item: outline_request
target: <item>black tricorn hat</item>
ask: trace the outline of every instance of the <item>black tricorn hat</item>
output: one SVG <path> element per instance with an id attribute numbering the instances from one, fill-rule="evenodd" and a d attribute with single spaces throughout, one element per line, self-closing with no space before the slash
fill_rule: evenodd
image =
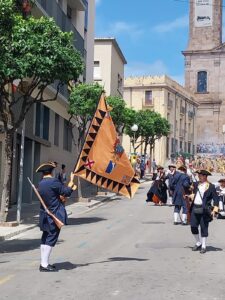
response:
<path id="1" fill-rule="evenodd" d="M 163 169 L 162 170 L 165 168 L 159 165 L 157 167 L 157 170 Z"/>
<path id="2" fill-rule="evenodd" d="M 48 162 L 41 164 L 36 170 L 36 172 L 51 172 L 55 167 L 56 169 L 56 166 L 54 162 Z"/>
<path id="3" fill-rule="evenodd" d="M 225 178 L 223 178 L 218 181 L 220 183 L 225 182 Z"/>
<path id="4" fill-rule="evenodd" d="M 171 164 L 167 166 L 169 167 L 168 168 L 172 167 L 173 168 L 177 168 L 175 164 Z"/>
<path id="5" fill-rule="evenodd" d="M 183 171 L 187 171 L 187 169 L 185 165 L 183 165 L 179 167 L 178 170 Z"/>
<path id="6" fill-rule="evenodd" d="M 212 176 L 212 174 L 206 170 L 199 170 L 195 172 L 198 174 L 199 174 L 207 176 Z"/>

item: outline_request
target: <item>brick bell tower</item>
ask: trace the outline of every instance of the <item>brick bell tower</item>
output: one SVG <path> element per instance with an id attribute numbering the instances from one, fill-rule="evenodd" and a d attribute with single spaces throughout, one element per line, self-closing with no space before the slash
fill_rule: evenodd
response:
<path id="1" fill-rule="evenodd" d="M 197 113 L 197 144 L 202 143 L 208 144 L 210 139 L 214 143 L 223 143 L 223 126 L 225 123 L 225 44 L 222 43 L 222 10 L 223 0 L 190 0 L 189 25 L 189 37 L 187 49 L 183 53 L 185 60 L 185 87 L 192 92 L 199 103 L 199 107 Z"/>

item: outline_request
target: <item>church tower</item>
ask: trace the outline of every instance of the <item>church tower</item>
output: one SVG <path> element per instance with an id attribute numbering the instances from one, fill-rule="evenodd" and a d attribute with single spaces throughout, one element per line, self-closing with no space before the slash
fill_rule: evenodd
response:
<path id="1" fill-rule="evenodd" d="M 197 113 L 197 143 L 209 144 L 210 142 L 216 144 L 223 143 L 223 125 L 225 125 L 225 44 L 222 43 L 222 10 L 223 0 L 190 0 L 189 33 L 188 47 L 183 53 L 185 60 L 185 87 L 192 92 L 199 103 L 199 107 Z"/>
<path id="2" fill-rule="evenodd" d="M 222 41 L 222 0 L 190 0 L 189 29 L 189 39 L 188 50 L 208 50 L 212 49 L 221 45 Z"/>

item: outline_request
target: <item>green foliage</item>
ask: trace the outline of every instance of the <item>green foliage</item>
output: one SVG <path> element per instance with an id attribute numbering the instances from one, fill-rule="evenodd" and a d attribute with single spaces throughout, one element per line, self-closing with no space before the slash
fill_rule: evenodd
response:
<path id="1" fill-rule="evenodd" d="M 134 134 L 134 133 L 131 129 L 132 124 L 137 124 L 138 126 L 138 130 L 135 134 L 135 138 L 137 139 L 141 137 L 142 141 L 141 140 L 141 144 L 144 143 L 147 149 L 147 145 L 153 146 L 156 140 L 161 138 L 162 136 L 166 136 L 168 135 L 170 131 L 170 127 L 169 122 L 158 113 L 154 111 L 148 110 L 141 110 L 136 112 L 136 114 L 133 114 L 132 121 L 133 122 L 126 126 L 126 131 L 125 129 L 126 134 L 130 136 L 133 140 Z"/>
<path id="2" fill-rule="evenodd" d="M 78 143 L 80 144 L 82 140 L 84 137 L 87 126 L 88 120 L 89 122 L 92 118 L 94 114 L 99 100 L 101 95 L 104 90 L 103 89 L 100 85 L 96 83 L 97 84 L 80 84 L 74 87 L 71 92 L 69 100 L 69 108 L 68 112 L 71 116 L 71 118 L 74 118 L 76 122 L 76 128 L 77 126 L 79 132 L 79 136 Z"/>
<path id="3" fill-rule="evenodd" d="M 122 135 L 123 132 L 125 127 L 125 124 L 128 124 L 133 110 L 129 108 L 126 107 L 126 104 L 123 98 L 116 96 L 110 96 L 108 97 L 107 98 L 107 104 L 111 107 L 112 107 L 111 115 L 117 131 L 119 135 Z"/>
<path id="4" fill-rule="evenodd" d="M 31 16 L 28 18 L 23 18 L 21 10 L 21 1 L 17 0 L 0 0 L 0 54 L 1 58 L 0 63 L 0 116 L 3 120 L 5 131 L 9 130 L 7 123 L 10 118 L 12 127 L 11 131 L 15 131 L 20 125 L 31 106 L 36 102 L 45 102 L 49 100 L 56 100 L 58 91 L 53 98 L 49 99 L 44 99 L 44 91 L 47 86 L 57 81 L 59 90 L 60 84 L 67 84 L 72 80 L 76 81 L 82 73 L 84 68 L 84 64 L 80 54 L 73 46 L 73 38 L 72 33 L 62 32 L 53 19 L 44 17 L 37 19 Z M 15 79 L 21 80 L 21 87 L 26 80 L 26 89 L 21 89 L 22 94 L 15 96 L 13 85 Z M 21 110 L 15 119 L 14 113 L 15 108 L 18 102 L 22 103 Z"/>
<path id="5" fill-rule="evenodd" d="M 72 44 L 72 33 L 62 32 L 53 19 L 42 17 L 39 20 L 32 17 L 26 20 L 19 15 L 14 16 L 15 23 L 13 26 L 11 34 L 11 39 L 7 41 L 5 39 L 5 35 L 0 35 L 1 51 L 2 54 L 0 64 L 0 82 L 6 81 L 10 82 L 15 79 L 30 78 L 34 76 L 38 78 L 41 84 L 50 84 L 57 80 L 63 83 L 66 83 L 71 80 L 77 79 L 82 72 L 83 68 L 83 63 L 79 52 L 75 50 Z"/>

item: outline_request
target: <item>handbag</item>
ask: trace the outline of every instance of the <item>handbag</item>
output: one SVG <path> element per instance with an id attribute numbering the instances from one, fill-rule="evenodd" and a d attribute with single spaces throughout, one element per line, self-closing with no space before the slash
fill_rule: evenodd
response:
<path id="1" fill-rule="evenodd" d="M 194 205 L 193 210 L 194 214 L 200 215 L 198 214 L 203 214 L 203 206 L 202 205 L 200 206 Z"/>

